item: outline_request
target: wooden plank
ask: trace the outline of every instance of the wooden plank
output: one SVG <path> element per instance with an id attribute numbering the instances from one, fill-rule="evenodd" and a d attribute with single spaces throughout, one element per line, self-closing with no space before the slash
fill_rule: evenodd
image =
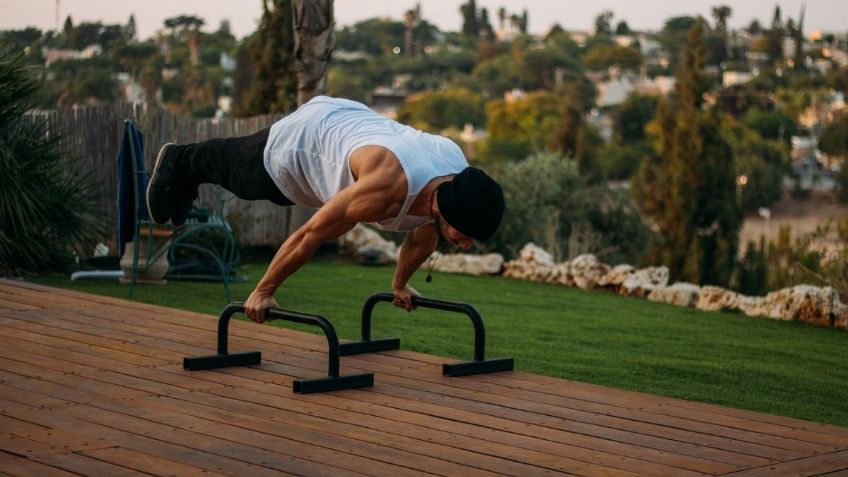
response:
<path id="1" fill-rule="evenodd" d="M 22 458 L 18 458 L 10 461 L 0 463 L 0 473 L 11 476 L 30 477 L 34 476 L 43 477 L 69 477 L 78 475 L 55 467 L 31 460 Z"/>
<path id="2" fill-rule="evenodd" d="M 110 427 L 129 430 L 133 433 L 150 436 L 160 436 L 170 442 L 206 452 L 260 465 L 280 469 L 294 474 L 323 476 L 350 475 L 426 475 L 411 469 L 389 465 L 381 462 L 320 447 L 276 438 L 262 434 L 252 433 L 249 437 L 240 432 L 228 433 L 216 429 L 209 433 L 195 432 L 194 421 L 185 422 L 185 426 L 174 426 L 174 421 L 183 421 L 173 413 L 155 412 L 142 407 L 122 406 L 117 411 L 100 408 L 81 410 L 75 407 L 68 408 L 67 413 L 77 419 Z M 352 467 L 361 467 L 366 470 L 356 471 Z"/>
<path id="3" fill-rule="evenodd" d="M 235 475 L 250 475 L 254 477 L 271 477 L 289 474 L 277 469 L 255 465 L 234 459 L 171 443 L 167 441 L 170 434 L 160 435 L 154 434 L 155 438 L 137 434 L 133 434 L 109 427 L 75 419 L 66 414 L 61 408 L 45 410 L 32 408 L 14 403 L 5 402 L 3 408 L 18 417 L 51 426 L 74 430 L 99 437 L 104 437 L 114 444 L 141 452 L 206 468 L 212 471 Z M 32 458 L 42 460 L 38 455 Z"/>
<path id="4" fill-rule="evenodd" d="M 324 462 L 333 465 L 343 465 L 347 468 L 362 473 L 379 472 L 383 475 L 407 474 L 417 469 L 442 475 L 492 476 L 497 473 L 452 462 L 447 456 L 432 457 L 395 450 L 386 445 L 374 444 L 329 433 L 317 432 L 292 426 L 265 423 L 261 432 L 244 427 L 246 422 L 225 423 L 188 415 L 152 405 L 152 400 L 143 400 L 148 406 L 136 406 L 117 401 L 99 402 L 99 408 L 139 418 L 178 429 L 189 430 L 206 438 L 216 437 L 237 442 L 248 442 L 260 449 L 284 449 L 288 452 L 294 452 L 316 462 Z M 395 436 L 386 436 L 387 444 Z"/>
<path id="5" fill-rule="evenodd" d="M 627 407 L 629 402 L 638 401 L 642 408 L 657 412 L 704 422 L 720 423 L 727 426 L 778 434 L 819 443 L 830 443 L 841 446 L 848 445 L 848 428 L 822 424 L 785 417 L 772 415 L 708 404 L 650 395 L 620 389 L 606 388 L 590 384 L 552 378 L 528 373 L 517 372 L 512 376 L 500 378 L 492 376 L 480 375 L 473 378 L 492 383 L 495 379 L 499 385 L 504 385 L 523 390 L 529 390 Z"/>
<path id="6" fill-rule="evenodd" d="M 848 469 L 844 469 L 846 470 L 840 470 L 833 472 L 829 472 L 824 474 L 820 474 L 821 477 L 848 477 Z"/>
<path id="7" fill-rule="evenodd" d="M 90 378 L 113 384 L 117 384 L 134 389 L 156 394 L 167 394 L 184 390 L 207 390 L 213 388 L 231 388 L 224 384 L 220 384 L 198 378 L 196 374 L 168 372 L 158 368 L 124 365 L 115 371 L 100 368 L 95 365 L 80 364 L 63 358 L 87 360 L 87 356 L 74 356 L 69 353 L 68 357 L 60 351 L 51 348 L 49 357 L 37 352 L 45 350 L 36 348 L 37 345 L 29 345 L 26 353 L 19 353 L 13 354 L 9 362 L 19 362 L 53 371 Z M 4 345 L 4 341 L 0 337 L 0 346 L 9 351 L 15 351 L 13 347 Z"/>
<path id="8" fill-rule="evenodd" d="M 148 474 L 116 464 L 111 463 L 92 457 L 87 456 L 80 453 L 68 453 L 66 454 L 60 454 L 44 456 L 34 456 L 31 460 L 60 469 L 80 475 L 97 475 L 113 477 L 128 477 L 147 476 Z"/>
<path id="9" fill-rule="evenodd" d="M 68 401 L 49 396 L 36 392 L 30 391 L 26 389 L 13 386 L 8 382 L 17 382 L 19 378 L 7 378 L 5 373 L 0 373 L 0 399 L 5 399 L 19 403 L 31 405 L 35 407 L 48 407 L 67 404 Z M 4 412 L 1 404 L 0 406 L 0 413 Z"/>
<path id="10" fill-rule="evenodd" d="M 188 477 L 195 476 L 221 476 L 221 474 L 171 460 L 150 455 L 119 447 L 107 448 L 80 452 L 80 454 L 108 463 L 118 465 L 147 474 L 161 476 L 171 476 L 175 475 Z"/>
<path id="11" fill-rule="evenodd" d="M 31 380 L 71 387 L 81 391 L 96 393 L 107 393 L 114 398 L 125 399 L 150 395 L 150 391 L 136 389 L 120 384 L 108 383 L 96 380 L 84 378 L 66 373 L 51 370 L 19 361 L 13 361 L 0 357 L 0 371 L 10 371 L 26 377 Z M 11 385 L 18 387 L 23 387 L 12 381 Z"/>
<path id="12" fill-rule="evenodd" d="M 848 470 L 848 449 L 843 451 L 815 456 L 767 466 L 731 473 L 723 474 L 727 476 L 738 477 L 771 477 L 776 475 L 801 477 L 814 476 L 840 471 Z"/>
<path id="13" fill-rule="evenodd" d="M 500 448 L 497 444 L 543 452 L 553 455 L 567 456 L 569 451 L 579 447 L 613 453 L 685 469 L 708 473 L 721 473 L 740 467 L 741 462 L 732 465 L 702 457 L 706 452 L 695 444 L 687 448 L 672 441 L 665 443 L 673 451 L 659 450 L 650 447 L 589 436 L 540 426 L 528 425 L 518 426 L 514 429 L 504 430 L 495 426 L 472 425 L 459 420 L 381 406 L 333 395 L 323 396 L 311 400 L 295 399 L 285 394 L 271 395 L 250 390 L 236 388 L 224 393 L 215 392 L 218 396 L 205 393 L 183 393 L 171 397 L 195 402 L 199 400 L 219 408 L 263 416 L 267 414 L 264 407 L 273 406 L 278 410 L 271 418 L 280 419 L 284 412 L 298 412 L 346 423 L 464 448 L 481 452 L 488 450 L 493 455 L 507 455 L 510 451 Z M 749 465 L 769 463 L 769 460 L 752 458 L 728 452 L 720 457 L 730 461 L 735 457 Z M 680 450 L 688 451 L 692 455 L 688 455 Z"/>
<path id="14" fill-rule="evenodd" d="M 63 453 L 75 452 L 107 448 L 115 445 L 110 442 L 103 436 L 98 436 L 90 433 L 80 432 L 74 429 L 68 430 L 57 428 L 15 433 L 15 436 L 30 440 L 61 449 Z M 51 452 L 48 454 L 55 454 L 55 452 Z"/>
<path id="15" fill-rule="evenodd" d="M 65 339 L 57 339 L 49 334 L 41 334 L 28 331 L 22 327 L 15 327 L 15 337 L 16 339 L 49 345 L 58 341 L 62 343 L 62 349 L 77 351 L 83 353 L 117 360 L 118 361 L 139 365 L 155 366 L 169 363 L 167 359 L 155 358 L 100 345 L 81 342 Z M 0 326 L 8 327 L 4 321 L 9 319 L 0 317 Z"/>
<path id="16" fill-rule="evenodd" d="M 39 455 L 49 455 L 66 453 L 68 451 L 60 446 L 44 443 L 23 437 L 0 431 L 0 450 L 4 453 L 26 458 Z"/>
<path id="17" fill-rule="evenodd" d="M 747 453 L 767 458 L 790 458 L 803 456 L 802 452 L 813 452 L 831 448 L 774 436 L 770 436 L 733 429 L 689 423 L 680 419 L 671 420 L 664 416 L 643 414 L 637 420 L 625 410 L 605 409 L 601 413 L 594 409 L 585 409 L 574 406 L 567 407 L 549 403 L 538 403 L 529 398 L 491 386 L 472 391 L 465 389 L 475 387 L 472 383 L 457 378 L 435 377 L 428 373 L 419 374 L 409 369 L 394 372 L 410 378 L 391 375 L 392 369 L 371 367 L 376 371 L 380 371 L 380 383 L 403 384 L 408 387 L 381 388 L 382 392 L 395 395 L 406 400 L 415 400 L 425 397 L 438 409 L 454 406 L 493 416 L 508 415 L 514 420 L 538 420 L 540 416 L 549 416 L 555 419 L 566 419 L 627 429 L 660 437 L 670 437 L 697 444 L 708 445 L 723 449 Z M 457 385 L 455 386 L 434 388 L 425 384 L 425 379 Z M 268 370 L 274 369 L 272 364 L 263 364 Z M 427 390 L 430 394 L 417 394 L 421 389 Z M 781 448 L 780 444 L 794 449 Z"/>
<path id="18" fill-rule="evenodd" d="M 391 447 L 402 451 L 425 456 L 433 455 L 449 461 L 511 475 L 539 475 L 548 474 L 547 469 L 563 472 L 575 472 L 578 467 L 597 476 L 598 469 L 575 460 L 537 451 L 532 451 L 468 439 L 463 443 L 462 436 L 446 435 L 441 439 L 434 432 L 410 438 L 400 433 L 396 423 L 389 423 L 389 427 L 376 430 L 369 426 L 338 421 L 337 411 L 326 414 L 303 414 L 276 409 L 271 413 L 259 406 L 252 408 L 254 414 L 225 410 L 220 402 L 232 399 L 224 398 L 210 401 L 219 406 L 213 407 L 192 401 L 167 400 L 157 400 L 158 406 L 167 405 L 172 410 L 225 423 L 234 422 L 260 432 L 279 433 L 278 429 L 282 423 L 302 429 L 298 432 L 328 441 L 328 437 L 320 435 L 330 432 L 334 435 L 354 438 L 362 442 Z M 659 471 L 656 476 L 669 469 L 646 462 L 645 467 Z M 686 475 L 686 471 L 678 469 L 676 475 Z M 353 421 L 362 420 L 353 415 Z M 616 456 L 610 456 L 610 460 L 616 460 Z"/>
<path id="19" fill-rule="evenodd" d="M 47 429 L 45 426 L 25 421 L 18 418 L 9 416 L 4 414 L 0 414 L 0 429 L 6 433 L 19 435 L 22 433 Z"/>

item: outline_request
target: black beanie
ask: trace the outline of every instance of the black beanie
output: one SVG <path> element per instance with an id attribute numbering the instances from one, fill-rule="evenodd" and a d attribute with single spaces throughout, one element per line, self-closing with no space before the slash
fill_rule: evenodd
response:
<path id="1" fill-rule="evenodd" d="M 468 167 L 458 174 L 451 180 L 440 185 L 437 192 L 438 206 L 440 213 L 447 223 L 469 237 L 479 241 L 488 240 L 496 231 L 501 221 L 505 207 L 503 193 L 499 184 L 481 170 L 473 167 Z"/>

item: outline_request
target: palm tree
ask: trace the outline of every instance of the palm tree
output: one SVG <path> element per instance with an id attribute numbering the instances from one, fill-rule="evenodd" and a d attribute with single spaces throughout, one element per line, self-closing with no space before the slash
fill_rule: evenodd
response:
<path id="1" fill-rule="evenodd" d="M 720 5 L 718 6 L 712 7 L 712 15 L 715 20 L 715 27 L 718 31 L 724 35 L 726 35 L 727 31 L 727 20 L 732 14 L 732 10 L 730 6 L 724 5 Z"/>

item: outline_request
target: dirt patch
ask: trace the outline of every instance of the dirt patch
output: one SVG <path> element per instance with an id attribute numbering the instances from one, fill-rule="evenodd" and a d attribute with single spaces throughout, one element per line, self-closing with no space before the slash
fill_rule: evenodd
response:
<path id="1" fill-rule="evenodd" d="M 837 199 L 835 191 L 813 191 L 808 198 L 792 198 L 789 194 L 769 208 L 771 214 L 769 218 L 763 218 L 756 212 L 751 213 L 746 216 L 740 235 L 740 249 L 744 249 L 749 240 L 759 243 L 760 236 L 765 235 L 768 240 L 776 240 L 781 226 L 790 226 L 793 239 L 812 232 L 819 226 L 823 225 L 829 221 L 842 222 L 848 220 L 848 204 L 840 204 Z M 833 246 L 832 241 L 819 244 L 825 247 Z"/>

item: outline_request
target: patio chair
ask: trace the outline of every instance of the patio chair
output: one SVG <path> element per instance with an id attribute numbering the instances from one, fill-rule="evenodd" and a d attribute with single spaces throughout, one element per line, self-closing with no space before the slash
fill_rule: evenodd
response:
<path id="1" fill-rule="evenodd" d="M 178 227 L 154 223 L 150 217 L 145 198 L 149 178 L 143 160 L 143 135 L 130 120 L 125 120 L 123 138 L 118 157 L 118 209 L 117 240 L 123 268 L 129 271 L 126 281 L 129 285 L 128 296 L 132 300 L 135 285 L 147 276 L 160 278 L 219 281 L 224 285 L 227 303 L 232 301 L 229 283 L 234 280 L 233 271 L 239 260 L 239 253 L 231 228 L 224 215 L 224 204 L 228 200 L 221 189 L 215 192 L 215 205 L 212 212 L 193 209 L 186 223 Z M 127 245 L 132 247 L 131 253 L 124 251 Z"/>

